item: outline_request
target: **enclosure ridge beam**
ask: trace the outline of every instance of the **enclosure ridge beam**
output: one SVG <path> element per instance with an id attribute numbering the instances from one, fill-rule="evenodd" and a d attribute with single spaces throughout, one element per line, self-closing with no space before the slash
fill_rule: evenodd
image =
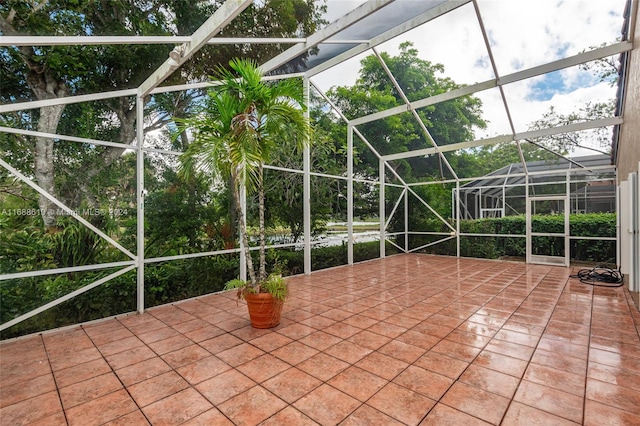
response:
<path id="1" fill-rule="evenodd" d="M 610 117 L 608 118 L 587 121 L 560 126 L 518 133 L 514 135 L 503 135 L 471 141 L 440 146 L 439 149 L 442 152 L 448 152 L 488 145 L 494 145 L 503 142 L 510 142 L 529 138 L 533 138 L 590 129 L 615 125 L 624 123 L 622 117 Z M 386 155 L 382 158 L 388 161 L 436 154 L 438 152 L 433 148 L 426 148 L 424 149 Z"/>
<path id="2" fill-rule="evenodd" d="M 323 42 L 334 35 L 375 12 L 379 9 L 396 0 L 369 0 L 319 31 L 308 37 L 305 43 L 300 43 L 295 45 L 263 64 L 261 68 L 265 73 L 269 72 Z"/>
<path id="3" fill-rule="evenodd" d="M 565 68 L 585 63 L 594 60 L 631 50 L 633 46 L 628 42 L 621 42 L 612 45 L 579 54 L 542 65 L 534 67 L 497 78 L 492 79 L 477 83 L 427 98 L 411 102 L 410 108 L 415 109 L 439 103 L 486 90 L 499 86 L 523 80 Z M 351 120 L 354 125 L 359 125 L 398 114 L 409 110 L 406 104 L 398 107 L 394 107 L 387 110 L 364 116 Z"/>
<path id="4" fill-rule="evenodd" d="M 338 55 L 330 60 L 316 66 L 306 72 L 307 77 L 311 77 L 318 74 L 367 50 L 371 47 L 376 46 L 434 19 L 447 13 L 471 1 L 472 0 L 448 0 L 397 26 L 379 35 L 364 43 Z M 331 42 L 328 40 L 322 43 Z"/>
<path id="5" fill-rule="evenodd" d="M 214 35 L 218 33 L 245 9 L 252 3 L 252 0 L 226 0 L 219 9 L 218 9 L 192 34 L 188 42 L 176 47 L 171 53 L 176 53 L 176 55 L 172 55 L 151 74 L 138 88 L 137 92 L 138 96 L 143 97 L 149 94 L 151 90 L 160 84 L 180 66 L 209 41 Z M 173 56 L 178 56 L 177 60 Z"/>

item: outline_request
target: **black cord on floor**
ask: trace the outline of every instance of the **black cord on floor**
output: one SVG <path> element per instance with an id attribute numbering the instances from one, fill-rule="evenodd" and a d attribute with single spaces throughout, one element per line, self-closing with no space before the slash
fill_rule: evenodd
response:
<path id="1" fill-rule="evenodd" d="M 569 276 L 572 278 L 578 278 L 583 283 L 595 286 L 608 287 L 619 287 L 623 285 L 623 277 L 619 270 L 615 270 L 602 266 L 597 266 L 591 269 L 582 269 L 575 275 Z"/>

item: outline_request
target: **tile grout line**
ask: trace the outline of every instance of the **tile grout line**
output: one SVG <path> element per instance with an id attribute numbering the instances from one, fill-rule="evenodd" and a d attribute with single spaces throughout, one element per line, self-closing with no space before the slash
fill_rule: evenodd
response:
<path id="1" fill-rule="evenodd" d="M 507 321 L 512 317 L 515 312 L 522 304 L 526 298 L 526 296 L 520 303 L 517 308 L 512 311 L 508 318 L 507 318 L 493 335 L 489 341 L 483 347 L 480 351 L 468 365 L 460 374 L 456 380 L 452 384 L 443 395 L 438 402 L 442 399 L 442 398 L 451 388 L 468 369 L 471 365 L 477 358 L 482 352 L 490 342 L 490 341 L 494 339 L 496 334 L 500 332 Z M 526 274 L 529 269 L 528 266 L 518 277 L 514 279 L 507 285 L 497 294 L 490 299 L 481 306 L 474 314 L 484 306 L 492 301 L 497 298 L 500 293 L 510 286 L 519 278 Z M 513 400 L 514 393 L 506 407 L 505 411 L 498 424 L 502 423 L 503 420 Z M 463 412 L 466 414 L 475 418 L 477 418 L 483 421 L 487 421 L 469 413 Z M 449 407 L 455 410 L 460 411 L 456 407 L 452 407 L 446 404 Z M 519 384 L 523 376 L 526 371 L 526 367 L 525 370 L 522 374 L 524 374 L 520 377 Z M 425 420 L 429 413 L 421 420 Z M 538 286 L 539 282 L 535 285 Z M 528 293 L 527 298 L 528 296 L 531 292 Z M 451 334 L 450 332 L 447 336 Z M 443 339 L 447 337 L 445 336 Z M 516 389 L 517 392 L 517 386 Z"/>
<path id="2" fill-rule="evenodd" d="M 201 392 L 196 388 L 195 384 L 193 384 L 185 377 L 181 374 L 172 366 L 167 363 L 173 372 L 175 373 L 188 384 L 188 388 L 192 389 L 208 402 L 222 415 L 235 425 L 235 423 L 223 412 Z M 177 330 L 171 325 L 168 324 L 161 319 L 152 314 L 151 314 L 155 319 L 161 322 L 166 326 L 174 330 L 194 343 L 194 344 L 203 349 L 207 352 L 212 356 L 228 365 L 227 363 L 222 360 L 205 348 L 201 346 L 199 342 L 195 342 L 187 337 L 181 332 Z M 160 354 L 159 354 L 144 342 L 143 343 L 155 354 L 157 358 L 161 359 L 162 361 L 166 363 Z M 212 409 L 210 409 L 198 414 L 194 417 L 187 419 L 183 422 L 181 424 L 185 423 L 205 413 Z M 148 405 L 154 404 L 158 402 L 166 399 L 170 397 L 176 393 L 168 395 L 160 399 L 149 404 Z M 152 426 L 153 424 L 141 408 L 140 410 L 149 422 Z M 203 319 L 182 309 L 176 306 L 180 310 L 194 316 L 199 319 Z M 223 334 L 232 335 L 231 331 L 222 330 L 226 332 Z M 232 369 L 237 370 L 237 368 L 229 365 Z M 196 361 L 183 365 L 189 365 L 198 361 Z M 173 303 L 171 306 L 175 306 Z M 173 351 L 167 352 L 169 353 Z M 205 379 L 204 381 L 209 379 Z M 213 324 L 210 325 L 214 326 Z M 242 374 L 241 372 L 238 373 Z"/>
<path id="3" fill-rule="evenodd" d="M 105 363 L 108 365 L 110 370 L 117 379 L 122 386 L 122 389 L 124 389 L 131 400 L 146 420 L 151 424 L 152 424 L 142 409 L 137 402 L 133 397 L 129 391 L 128 387 L 123 383 L 119 376 L 116 372 L 113 367 L 108 361 L 105 356 L 96 344 L 95 342 L 82 326 L 81 327 L 85 334 L 90 340 L 96 349 L 100 354 Z M 134 335 L 139 340 L 140 340 L 135 333 L 134 333 L 124 324 L 119 321 L 118 318 L 114 318 L 118 323 Z M 112 421 L 121 418 L 136 411 L 132 411 L 124 414 L 108 421 Z M 141 340 L 141 341 L 146 347 L 146 343 Z M 109 333 L 106 332 L 102 334 Z M 66 410 L 65 415 L 66 417 Z"/>
<path id="4" fill-rule="evenodd" d="M 537 350 L 541 340 L 545 333 L 548 327 L 554 312 L 557 308 L 557 304 L 565 289 L 569 282 L 569 277 L 567 277 L 564 285 L 558 296 L 556 297 L 553 310 L 549 316 L 542 332 L 538 337 L 536 345 L 532 353 L 522 374 L 518 379 L 518 384 L 500 421 L 499 424 L 502 424 L 510 408 L 513 403 L 518 390 L 525 377 L 527 371 L 532 363 L 532 360 Z M 534 288 L 516 309 L 517 310 L 531 294 L 549 274 L 552 270 L 551 268 L 547 273 L 543 275 Z M 525 273 L 530 269 L 534 269 L 535 265 L 527 269 Z M 538 409 L 535 406 L 531 408 Z M 528 406 L 528 404 L 523 404 Z M 549 413 L 554 415 L 553 413 Z"/>
<path id="5" fill-rule="evenodd" d="M 584 389 L 583 394 L 582 417 L 582 424 L 584 425 L 586 418 L 587 388 L 589 380 L 588 375 L 590 365 L 591 351 L 592 328 L 593 324 L 593 306 L 595 298 L 595 287 L 591 287 L 590 313 L 589 328 L 589 334 L 587 344 L 587 355 L 585 368 Z"/>
<path id="6" fill-rule="evenodd" d="M 38 334 L 41 341 L 47 357 L 47 362 L 49 366 L 50 371 L 54 381 L 58 398 L 66 424 L 69 425 L 69 421 L 67 417 L 66 409 L 65 408 L 61 397 L 60 388 L 58 384 L 58 381 L 52 367 L 51 360 L 49 355 L 49 351 L 45 342 L 43 334 Z M 35 419 L 38 420 L 40 419 Z"/>
<path id="7" fill-rule="evenodd" d="M 458 381 L 459 379 L 469 367 L 487 345 L 488 343 L 481 348 L 477 348 L 480 350 L 476 356 L 474 356 L 473 360 L 467 363 L 467 367 L 458 375 L 456 379 L 453 379 L 452 383 L 449 386 L 435 402 L 434 406 L 430 409 L 427 412 L 420 420 L 421 422 L 425 420 L 431 412 L 437 405 L 437 404 L 441 403 L 457 411 L 461 411 L 456 408 L 443 403 L 441 401 L 444 396 Z M 461 324 L 468 320 L 472 315 L 476 314 L 479 309 L 498 296 L 494 296 L 475 311 L 474 314 L 469 315 L 463 322 L 454 328 L 449 332 L 445 335 L 439 339 L 438 343 L 435 344 L 428 350 L 424 353 L 431 351 L 431 349 L 444 340 L 456 330 L 460 327 Z M 430 317 L 442 311 L 453 304 L 458 300 L 472 292 L 475 288 L 479 287 L 488 281 L 491 278 L 489 278 L 484 282 L 479 284 L 473 289 L 468 291 L 462 296 L 458 297 L 450 303 L 440 309 L 432 314 L 420 323 L 427 321 L 426 320 Z M 399 373 L 391 380 L 388 382 L 390 383 L 410 367 L 414 365 L 415 361 L 411 363 Z M 471 277 L 476 276 L 488 270 L 491 270 L 493 266 L 491 266 L 484 270 L 470 275 Z M 449 288 L 446 288 L 441 291 L 429 297 L 429 298 L 441 293 L 447 290 Z M 468 413 L 464 413 L 466 414 L 484 421 L 484 420 L 472 415 Z M 442 354 L 441 355 L 449 357 L 453 359 L 457 359 L 448 355 Z M 474 348 L 475 347 L 461 343 L 460 344 Z M 410 389 L 405 387 L 401 385 L 397 385 L 406 389 Z M 509 286 L 512 284 L 508 284 L 505 288 Z M 401 335 L 407 332 L 405 331 Z M 454 343 L 458 343 L 455 340 Z M 513 283 L 514 280 L 510 282 Z M 449 315 L 441 314 L 447 316 Z M 467 361 L 459 360 L 465 362 Z M 438 373 L 432 372 L 438 374 Z M 453 318 L 455 317 L 450 317 Z M 439 336 L 434 336 L 437 337 Z M 422 367 L 417 367 L 420 368 Z M 370 399 L 374 396 L 371 397 Z"/>

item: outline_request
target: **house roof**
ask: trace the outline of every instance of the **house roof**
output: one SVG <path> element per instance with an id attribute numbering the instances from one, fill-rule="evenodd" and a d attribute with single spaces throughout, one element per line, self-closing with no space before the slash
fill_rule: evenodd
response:
<path id="1" fill-rule="evenodd" d="M 610 165 L 611 160 L 609 155 L 598 155 L 584 156 L 572 158 L 573 162 L 565 160 L 559 157 L 554 160 L 547 160 L 527 162 L 526 167 L 529 173 L 530 182 L 532 180 L 539 183 L 546 182 L 553 183 L 559 175 L 563 183 L 566 175 L 561 172 L 570 171 L 575 175 L 587 176 L 593 174 L 592 168 L 596 168 L 600 169 Z M 460 186 L 462 191 L 471 191 L 482 188 L 483 195 L 490 196 L 500 194 L 503 186 L 516 186 L 525 184 L 526 177 L 522 163 L 514 163 L 492 172 L 486 175 Z"/>

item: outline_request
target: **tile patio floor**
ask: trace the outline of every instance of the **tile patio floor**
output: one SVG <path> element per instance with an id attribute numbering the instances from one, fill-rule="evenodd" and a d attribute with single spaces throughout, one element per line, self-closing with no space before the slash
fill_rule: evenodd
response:
<path id="1" fill-rule="evenodd" d="M 144 315 L 123 316 L 67 330 L 5 342 L 0 345 L 0 424 L 5 425 L 232 425 L 499 425 L 640 425 L 640 314 L 633 308 L 627 290 L 595 288 L 569 278 L 572 269 L 518 263 L 419 255 L 401 255 L 291 278 L 291 293 L 281 325 L 274 330 L 258 331 L 249 327 L 245 305 L 237 307 L 230 294 L 217 294 L 148 310 Z"/>

